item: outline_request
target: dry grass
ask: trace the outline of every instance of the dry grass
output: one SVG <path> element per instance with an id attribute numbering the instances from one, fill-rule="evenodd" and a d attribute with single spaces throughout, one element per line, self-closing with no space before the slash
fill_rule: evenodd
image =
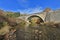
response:
<path id="1" fill-rule="evenodd" d="M 9 32 L 9 26 L 4 26 L 4 27 L 0 29 L 0 35 L 3 35 Z"/>

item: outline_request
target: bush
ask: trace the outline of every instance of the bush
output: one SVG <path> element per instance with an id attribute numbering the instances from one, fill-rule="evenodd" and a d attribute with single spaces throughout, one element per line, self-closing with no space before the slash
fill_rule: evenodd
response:
<path id="1" fill-rule="evenodd" d="M 0 22 L 0 29 L 6 25 L 7 25 L 7 22 L 2 21 L 4 22 Z"/>

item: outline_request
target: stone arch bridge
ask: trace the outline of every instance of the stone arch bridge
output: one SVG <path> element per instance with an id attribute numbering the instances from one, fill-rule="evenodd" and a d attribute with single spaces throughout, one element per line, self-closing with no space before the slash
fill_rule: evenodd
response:
<path id="1" fill-rule="evenodd" d="M 31 16 L 38 17 L 36 16 L 40 17 L 44 22 L 46 14 L 47 13 L 42 14 L 42 13 L 38 14 L 33 14 L 25 16 L 17 17 L 20 18 L 26 21 L 30 21 L 27 19 L 31 17 Z"/>
<path id="2" fill-rule="evenodd" d="M 35 15 L 35 16 L 39 16 L 44 22 L 51 22 L 60 23 L 60 10 L 57 10 L 55 11 L 43 12 L 32 14 L 24 16 L 18 17 L 19 18 L 24 20 L 28 22 L 29 22 L 28 18 Z"/>

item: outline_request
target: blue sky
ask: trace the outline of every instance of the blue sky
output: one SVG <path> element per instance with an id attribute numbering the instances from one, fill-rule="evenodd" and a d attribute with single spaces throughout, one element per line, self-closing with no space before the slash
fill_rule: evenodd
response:
<path id="1" fill-rule="evenodd" d="M 51 8 L 51 9 L 55 10 L 60 8 L 60 0 L 0 0 L 0 9 L 11 11 L 20 11 L 22 13 L 33 13 L 40 12 L 46 8 L 47 7 Z"/>

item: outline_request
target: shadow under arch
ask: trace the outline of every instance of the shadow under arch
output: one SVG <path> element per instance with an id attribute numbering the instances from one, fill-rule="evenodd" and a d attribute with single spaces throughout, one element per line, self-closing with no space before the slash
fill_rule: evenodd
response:
<path id="1" fill-rule="evenodd" d="M 28 22 L 31 22 L 31 19 L 35 17 L 39 18 L 40 22 L 39 20 L 40 23 L 44 23 L 43 19 L 40 17 L 36 15 L 33 15 L 29 17 L 26 19 L 30 21 Z"/>

